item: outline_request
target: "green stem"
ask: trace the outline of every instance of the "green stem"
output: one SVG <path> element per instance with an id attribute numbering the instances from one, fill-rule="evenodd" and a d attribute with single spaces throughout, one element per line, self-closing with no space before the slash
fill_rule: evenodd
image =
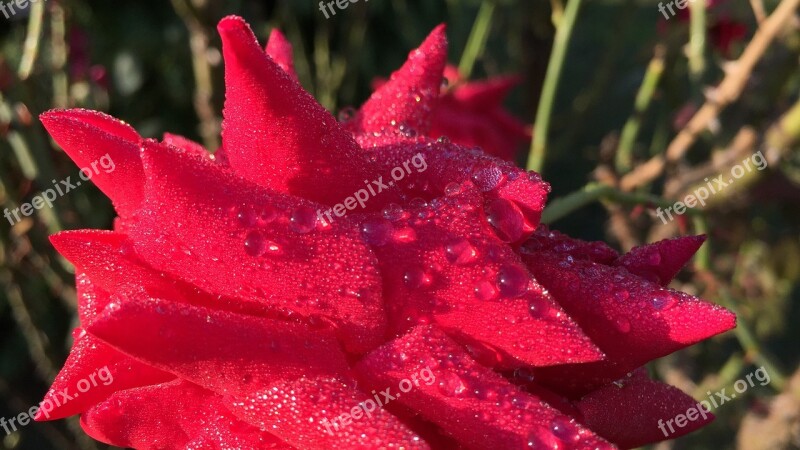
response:
<path id="1" fill-rule="evenodd" d="M 39 1 L 32 4 L 27 27 L 27 33 L 24 45 L 23 53 L 18 71 L 18 75 L 21 80 L 26 80 L 30 75 L 37 57 L 41 38 L 45 7 L 45 1 Z"/>
<path id="2" fill-rule="evenodd" d="M 481 5 L 474 23 L 463 53 L 458 67 L 460 75 L 465 79 L 469 79 L 476 61 L 483 54 L 491 27 L 492 19 L 495 7 L 494 3 L 490 0 L 484 0 Z"/>
<path id="3" fill-rule="evenodd" d="M 554 42 L 543 85 L 542 92 L 536 114 L 534 128 L 534 135 L 531 146 L 527 166 L 528 170 L 533 170 L 541 173 L 548 144 L 548 135 L 555 98 L 572 32 L 575 27 L 576 19 L 583 0 L 568 0 L 563 16 L 557 26 Z"/>
<path id="4" fill-rule="evenodd" d="M 672 207 L 674 202 L 649 194 L 633 193 L 620 191 L 611 186 L 594 182 L 589 183 L 580 190 L 554 200 L 544 210 L 541 219 L 542 223 L 552 223 L 587 205 L 600 200 L 610 200 L 620 203 L 633 205 L 646 204 L 664 207 Z M 691 210 L 687 210 L 687 214 L 692 214 Z"/>
<path id="5" fill-rule="evenodd" d="M 746 353 L 745 357 L 752 357 L 754 363 L 763 366 L 769 374 L 772 388 L 777 392 L 783 392 L 787 382 L 787 378 L 767 354 L 765 354 L 754 334 L 747 323 L 741 317 L 737 315 L 737 325 L 734 330 L 735 336 Z M 724 287 L 720 287 L 719 295 L 721 304 L 732 311 L 736 312 L 736 306 L 734 301 L 728 291 Z"/>
<path id="6" fill-rule="evenodd" d="M 706 7 L 705 0 L 701 1 L 697 1 L 689 3 L 690 11 L 690 34 L 687 52 L 689 69 L 690 76 L 695 93 L 699 94 L 706 69 L 705 53 L 706 47 Z"/>
<path id="7" fill-rule="evenodd" d="M 655 50 L 655 54 L 649 63 L 641 85 L 636 95 L 633 112 L 624 125 L 621 135 L 616 157 L 616 169 L 619 174 L 624 174 L 631 170 L 632 166 L 632 162 L 633 148 L 636 141 L 643 117 L 651 102 L 664 70 L 665 49 L 661 46 L 657 46 Z"/>

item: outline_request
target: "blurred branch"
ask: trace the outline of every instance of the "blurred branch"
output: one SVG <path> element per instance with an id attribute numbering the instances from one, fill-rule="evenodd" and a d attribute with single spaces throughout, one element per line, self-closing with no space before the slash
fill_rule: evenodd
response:
<path id="1" fill-rule="evenodd" d="M 583 0 L 568 0 L 563 16 L 556 26 L 554 42 L 542 88 L 542 92 L 535 118 L 534 133 L 527 164 L 527 169 L 541 173 L 548 144 L 548 136 L 551 117 L 565 59 L 569 44 L 579 11 Z"/>
<path id="2" fill-rule="evenodd" d="M 634 110 L 623 127 L 616 155 L 616 166 L 617 172 L 621 174 L 629 171 L 632 166 L 632 158 L 633 148 L 636 141 L 644 113 L 647 111 L 662 75 L 664 70 L 664 65 L 666 50 L 663 45 L 656 45 L 653 57 L 648 66 L 634 103 Z"/>
<path id="3" fill-rule="evenodd" d="M 783 0 L 778 7 L 757 31 L 739 59 L 731 65 L 724 79 L 715 89 L 704 105 L 697 111 L 689 122 L 672 141 L 667 149 L 666 156 L 657 155 L 621 179 L 621 190 L 630 191 L 657 178 L 664 171 L 667 161 L 673 162 L 682 157 L 695 141 L 697 137 L 722 110 L 740 96 L 752 71 L 769 46 L 793 15 L 799 4 L 800 0 Z"/>
<path id="4" fill-rule="evenodd" d="M 662 198 L 647 194 L 633 193 L 624 192 L 606 184 L 590 182 L 580 190 L 554 200 L 547 206 L 543 212 L 541 220 L 544 223 L 551 223 L 562 218 L 571 213 L 593 202 L 605 199 L 625 204 L 639 205 L 640 204 L 667 207 L 673 206 L 673 202 Z M 687 213 L 692 215 L 692 210 L 688 210 Z"/>
<path id="5" fill-rule="evenodd" d="M 208 57 L 210 36 L 197 15 L 196 11 L 184 0 L 171 0 L 174 9 L 189 31 L 189 37 L 195 82 L 194 106 L 200 122 L 200 134 L 206 148 L 213 151 L 218 147 L 219 123 L 213 104 L 213 89 L 212 72 Z"/>
<path id="6" fill-rule="evenodd" d="M 481 57 L 484 51 L 490 31 L 495 6 L 492 0 L 484 0 L 481 5 L 471 31 L 458 67 L 460 75 L 465 79 L 469 79 L 471 75 L 476 60 Z"/>
<path id="7" fill-rule="evenodd" d="M 37 2 L 31 2 L 30 14 L 27 27 L 27 32 L 23 52 L 18 71 L 18 75 L 21 80 L 26 80 L 30 75 L 37 57 L 41 39 L 43 22 L 45 9 L 45 1 L 39 1 Z"/>
<path id="8" fill-rule="evenodd" d="M 689 42 L 687 48 L 687 52 L 689 72 L 693 87 L 693 94 L 698 94 L 702 92 L 703 79 L 706 71 L 706 62 L 705 58 L 706 48 L 707 18 L 706 1 L 698 1 L 690 2 L 689 6 L 690 12 L 690 31 Z"/>
<path id="9" fill-rule="evenodd" d="M 766 14 L 765 9 L 763 4 L 763 0 L 750 0 L 751 7 L 757 22 L 760 26 L 766 19 Z"/>

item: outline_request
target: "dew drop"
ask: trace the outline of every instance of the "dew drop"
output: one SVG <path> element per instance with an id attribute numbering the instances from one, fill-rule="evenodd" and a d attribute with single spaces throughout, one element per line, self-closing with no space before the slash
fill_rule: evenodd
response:
<path id="1" fill-rule="evenodd" d="M 258 215 L 258 219 L 259 223 L 265 225 L 270 223 L 274 221 L 278 216 L 278 211 L 274 207 L 270 205 L 265 205 L 267 206 L 262 207 Z"/>
<path id="2" fill-rule="evenodd" d="M 656 266 L 660 264 L 662 260 L 661 254 L 658 252 L 653 252 L 649 254 L 647 258 L 647 262 L 649 265 Z"/>
<path id="3" fill-rule="evenodd" d="M 348 122 L 354 118 L 356 114 L 356 109 L 352 107 L 348 106 L 341 109 L 338 114 L 338 118 L 339 122 L 344 123 Z"/>
<path id="4" fill-rule="evenodd" d="M 381 218 L 371 218 L 362 223 L 361 228 L 361 232 L 367 242 L 372 245 L 381 246 L 386 244 L 391 238 L 393 230 L 392 224 L 387 219 Z"/>
<path id="5" fill-rule="evenodd" d="M 260 256 L 264 253 L 266 246 L 266 242 L 259 232 L 255 231 L 250 231 L 247 235 L 244 242 L 245 251 L 248 255 L 253 256 Z"/>
<path id="6" fill-rule="evenodd" d="M 551 423 L 551 430 L 554 436 L 566 443 L 576 443 L 580 438 L 579 430 L 569 421 L 562 417 L 555 417 Z"/>
<path id="7" fill-rule="evenodd" d="M 397 221 L 405 217 L 405 212 L 401 206 L 395 203 L 391 203 L 382 210 L 382 214 L 384 218 L 392 222 Z"/>
<path id="8" fill-rule="evenodd" d="M 447 184 L 444 190 L 446 196 L 455 196 L 461 193 L 462 189 L 460 184 L 455 182 L 454 182 Z"/>
<path id="9" fill-rule="evenodd" d="M 447 144 L 451 142 L 449 137 L 443 135 L 443 136 L 438 137 L 437 142 L 443 144 Z"/>
<path id="10" fill-rule="evenodd" d="M 439 382 L 439 390 L 445 395 L 453 397 L 460 396 L 466 392 L 467 387 L 463 380 L 457 375 L 448 371 L 441 378 Z"/>
<path id="11" fill-rule="evenodd" d="M 631 324 L 630 323 L 627 319 L 623 318 L 617 318 L 614 322 L 616 329 L 622 333 L 626 333 L 630 332 L 631 328 Z"/>
<path id="12" fill-rule="evenodd" d="M 542 298 L 538 297 L 534 297 L 529 300 L 528 308 L 530 316 L 535 319 L 540 319 L 544 318 L 548 315 L 550 308 L 547 302 Z"/>
<path id="13" fill-rule="evenodd" d="M 465 265 L 473 262 L 478 258 L 478 253 L 474 246 L 465 238 L 458 238 L 444 247 L 446 259 L 452 264 L 459 265 Z"/>
<path id="14" fill-rule="evenodd" d="M 256 215 L 252 210 L 243 208 L 239 210 L 236 217 L 239 224 L 243 227 L 253 227 L 256 223 Z"/>
<path id="15" fill-rule="evenodd" d="M 505 297 L 517 297 L 523 294 L 527 291 L 530 279 L 529 274 L 523 269 L 515 265 L 507 265 L 500 268 L 497 278 L 497 284 L 501 294 Z"/>
<path id="16" fill-rule="evenodd" d="M 414 198 L 409 202 L 409 206 L 414 209 L 423 208 L 427 206 L 427 202 L 424 199 L 417 197 L 415 198 Z"/>
<path id="17" fill-rule="evenodd" d="M 494 285 L 491 282 L 484 280 L 478 283 L 475 287 L 474 291 L 477 298 L 484 301 L 496 299 L 498 295 L 498 292 Z"/>
<path id="18" fill-rule="evenodd" d="M 483 192 L 488 192 L 493 190 L 499 186 L 503 180 L 504 176 L 500 168 L 496 167 L 485 167 L 474 171 L 472 175 L 472 179 L 476 186 Z"/>
<path id="19" fill-rule="evenodd" d="M 514 242 L 520 239 L 524 233 L 524 218 L 518 207 L 508 200 L 499 198 L 492 201 L 487 210 L 487 219 L 489 223 L 493 228 L 496 235 L 504 242 Z"/>
<path id="20" fill-rule="evenodd" d="M 629 293 L 627 290 L 621 289 L 623 290 L 619 290 L 615 291 L 613 295 L 615 300 L 619 302 L 623 302 L 627 300 L 629 297 Z"/>
<path id="21" fill-rule="evenodd" d="M 651 299 L 651 304 L 653 308 L 659 311 L 664 311 L 669 309 L 673 307 L 676 303 L 676 299 L 669 292 L 665 291 L 658 291 Z"/>
<path id="22" fill-rule="evenodd" d="M 305 206 L 301 206 L 294 209 L 291 214 L 290 221 L 290 226 L 293 231 L 303 234 L 311 231 L 315 229 L 317 221 L 317 214 L 311 207 Z"/>
<path id="23" fill-rule="evenodd" d="M 417 268 L 413 268 L 406 271 L 403 278 L 405 285 L 411 289 L 422 289 L 426 287 L 430 286 L 433 280 L 430 274 L 427 273 L 421 269 Z"/>

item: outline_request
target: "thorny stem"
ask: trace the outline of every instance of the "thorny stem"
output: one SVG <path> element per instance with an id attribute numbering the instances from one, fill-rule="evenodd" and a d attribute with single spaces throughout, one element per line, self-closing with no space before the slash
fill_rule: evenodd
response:
<path id="1" fill-rule="evenodd" d="M 466 44 L 465 49 L 458 67 L 459 73 L 464 79 L 469 79 L 473 70 L 475 62 L 480 58 L 484 51 L 490 31 L 495 5 L 492 0 L 484 0 L 481 5 Z"/>

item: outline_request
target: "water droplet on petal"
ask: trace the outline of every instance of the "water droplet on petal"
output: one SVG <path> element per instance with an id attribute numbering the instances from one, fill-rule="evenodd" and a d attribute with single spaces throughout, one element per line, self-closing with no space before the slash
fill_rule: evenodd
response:
<path id="1" fill-rule="evenodd" d="M 502 295 L 506 297 L 517 297 L 523 294 L 527 291 L 530 279 L 530 276 L 527 271 L 516 265 L 507 265 L 500 268 L 497 279 L 497 284 Z"/>
<path id="2" fill-rule="evenodd" d="M 508 200 L 499 198 L 492 201 L 487 210 L 487 218 L 489 223 L 493 228 L 496 235 L 504 242 L 514 242 L 520 239 L 524 233 L 524 218 L 518 207 Z"/>
<path id="3" fill-rule="evenodd" d="M 382 211 L 383 217 L 390 221 L 396 221 L 401 219 L 405 217 L 405 212 L 401 206 L 395 203 L 391 203 L 385 207 Z"/>
<path id="4" fill-rule="evenodd" d="M 490 281 L 484 280 L 478 283 L 475 287 L 474 291 L 477 298 L 484 301 L 489 300 L 493 300 L 498 296 L 498 292 L 494 285 Z"/>
<path id="5" fill-rule="evenodd" d="M 627 319 L 623 318 L 617 318 L 614 322 L 615 326 L 617 330 L 623 333 L 627 333 L 630 332 L 631 328 L 631 324 L 630 323 Z"/>
<path id="6" fill-rule="evenodd" d="M 439 390 L 445 395 L 453 397 L 462 395 L 467 391 L 467 387 L 463 380 L 458 375 L 448 372 L 443 375 L 439 381 Z"/>
<path id="7" fill-rule="evenodd" d="M 656 266 L 660 264 L 662 260 L 661 255 L 659 252 L 653 252 L 648 255 L 647 261 L 649 265 Z"/>
<path id="8" fill-rule="evenodd" d="M 474 246 L 465 238 L 459 238 L 445 246 L 445 252 L 446 258 L 450 263 L 458 265 L 465 265 L 473 262 L 478 258 L 478 253 Z"/>
<path id="9" fill-rule="evenodd" d="M 430 286 L 433 280 L 430 274 L 427 273 L 421 269 L 417 268 L 414 268 L 407 271 L 404 275 L 404 281 L 405 285 L 411 289 L 421 289 Z"/>
<path id="10" fill-rule="evenodd" d="M 477 187 L 483 192 L 487 192 L 491 191 L 499 186 L 503 180 L 504 176 L 501 169 L 498 167 L 486 167 L 474 171 L 472 175 L 472 179 Z"/>
<path id="11" fill-rule="evenodd" d="M 243 208 L 238 211 L 237 216 L 237 220 L 239 224 L 243 227 L 253 227 L 256 223 L 256 216 L 254 212 L 248 208 Z"/>
<path id="12" fill-rule="evenodd" d="M 569 421 L 562 417 L 555 417 L 551 423 L 551 430 L 554 436 L 566 443 L 576 443 L 580 438 L 579 430 Z"/>
<path id="13" fill-rule="evenodd" d="M 315 229 L 317 221 L 317 214 L 311 207 L 305 206 L 301 206 L 294 209 L 291 214 L 290 221 L 290 226 L 293 231 L 300 233 L 307 233 Z"/>
<path id="14" fill-rule="evenodd" d="M 367 242 L 372 245 L 381 246 L 386 244 L 392 236 L 393 228 L 392 224 L 388 220 L 381 218 L 371 218 L 362 223 L 361 228 L 361 232 Z"/>
<path id="15" fill-rule="evenodd" d="M 444 190 L 446 196 L 454 196 L 460 194 L 462 190 L 461 185 L 458 183 L 453 182 L 448 184 L 447 184 Z"/>
<path id="16" fill-rule="evenodd" d="M 626 290 L 622 289 L 622 290 L 615 291 L 613 295 L 615 300 L 619 302 L 622 302 L 626 301 L 629 297 L 629 292 Z"/>
<path id="17" fill-rule="evenodd" d="M 253 256 L 260 256 L 264 253 L 265 249 L 266 243 L 264 239 L 259 232 L 255 231 L 250 231 L 247 235 L 244 242 L 245 251 L 248 255 Z"/>
<path id="18" fill-rule="evenodd" d="M 444 136 L 440 136 L 437 140 L 438 143 L 446 144 L 450 143 L 450 141 L 449 137 L 442 135 Z"/>
<path id="19" fill-rule="evenodd" d="M 675 305 L 677 301 L 673 295 L 666 291 L 658 291 L 651 299 L 651 304 L 653 308 L 659 311 L 664 311 L 669 309 Z"/>
<path id="20" fill-rule="evenodd" d="M 274 221 L 278 216 L 278 212 L 272 205 L 266 205 L 260 209 L 258 216 L 258 219 L 260 223 L 265 225 L 270 223 Z"/>
<path id="21" fill-rule="evenodd" d="M 341 109 L 338 114 L 338 118 L 339 122 L 344 123 L 348 122 L 354 118 L 357 112 L 355 108 L 349 106 Z"/>
<path id="22" fill-rule="evenodd" d="M 427 206 L 427 202 L 423 199 L 418 197 L 416 197 L 409 202 L 409 206 L 412 208 L 416 209 L 423 208 Z"/>
<path id="23" fill-rule="evenodd" d="M 534 297 L 529 300 L 528 310 L 531 317 L 537 319 L 541 319 L 547 316 L 550 310 L 550 307 L 546 300 L 540 297 Z"/>

